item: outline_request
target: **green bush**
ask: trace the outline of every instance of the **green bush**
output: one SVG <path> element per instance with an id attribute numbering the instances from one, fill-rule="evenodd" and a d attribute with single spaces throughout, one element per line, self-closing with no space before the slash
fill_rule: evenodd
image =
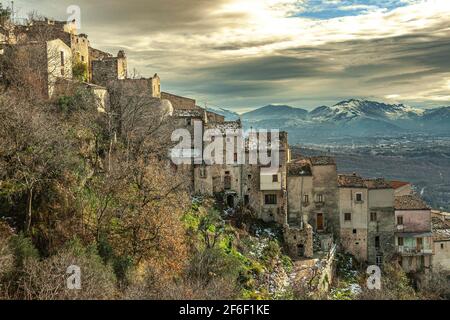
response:
<path id="1" fill-rule="evenodd" d="M 79 81 L 87 82 L 88 80 L 88 69 L 87 64 L 84 63 L 80 61 L 79 61 L 75 63 L 74 64 L 72 68 L 73 76 L 73 78 Z"/>
<path id="2" fill-rule="evenodd" d="M 26 237 L 22 232 L 19 235 L 12 237 L 10 244 L 14 255 L 15 265 L 16 269 L 22 268 L 24 264 L 27 259 L 39 259 L 39 252 L 34 246 L 30 238 Z"/>

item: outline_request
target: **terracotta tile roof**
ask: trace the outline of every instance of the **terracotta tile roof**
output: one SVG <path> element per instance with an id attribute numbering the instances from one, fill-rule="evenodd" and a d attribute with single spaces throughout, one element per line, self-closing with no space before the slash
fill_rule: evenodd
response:
<path id="1" fill-rule="evenodd" d="M 366 179 L 364 182 L 365 184 L 368 189 L 392 189 L 391 185 L 384 179 L 383 178 L 379 178 L 377 179 Z"/>
<path id="2" fill-rule="evenodd" d="M 337 163 L 333 157 L 323 156 L 319 156 L 317 157 L 312 157 L 311 156 L 310 161 L 313 166 L 334 165 Z"/>
<path id="3" fill-rule="evenodd" d="M 403 196 L 400 196 L 395 198 L 395 209 L 398 210 L 428 210 L 430 209 L 426 203 L 419 197 L 416 195 L 407 195 Z"/>
<path id="4" fill-rule="evenodd" d="M 289 163 L 287 168 L 288 170 L 288 176 L 293 176 L 291 177 L 300 176 L 312 176 L 311 168 L 309 164 L 305 162 L 291 162 L 293 163 Z"/>
<path id="5" fill-rule="evenodd" d="M 349 187 L 356 188 L 366 188 L 366 186 L 362 177 L 355 174 L 347 175 L 338 175 L 338 183 L 339 187 L 345 188 L 351 188 Z"/>
<path id="6" fill-rule="evenodd" d="M 432 217 L 432 219 L 433 239 L 436 241 L 450 241 L 450 222 L 448 221 L 444 221 L 441 219 L 437 217 Z"/>
<path id="7" fill-rule="evenodd" d="M 409 185 L 412 183 L 401 181 L 391 181 L 389 182 L 392 188 L 394 189 L 398 189 L 405 186 Z"/>

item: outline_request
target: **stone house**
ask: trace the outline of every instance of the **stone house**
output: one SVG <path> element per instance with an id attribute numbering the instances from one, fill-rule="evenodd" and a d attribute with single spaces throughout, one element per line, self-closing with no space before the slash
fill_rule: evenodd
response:
<path id="1" fill-rule="evenodd" d="M 334 159 L 330 157 L 311 157 L 313 158 L 299 159 L 289 163 L 288 195 L 289 221 L 292 222 L 296 221 L 300 224 L 310 224 L 315 232 L 322 233 L 333 233 L 339 231 L 338 210 L 337 168 Z"/>
<path id="2" fill-rule="evenodd" d="M 433 269 L 450 273 L 450 221 L 443 215 L 437 213 L 432 215 L 433 246 L 433 254 L 432 265 Z"/>
<path id="3" fill-rule="evenodd" d="M 72 50 L 63 41 L 59 39 L 40 42 L 32 42 L 24 44 L 9 45 L 4 47 L 4 51 L 2 57 L 6 61 L 11 64 L 10 72 L 14 72 L 13 77 L 23 83 L 28 89 L 33 91 L 39 98 L 48 99 L 54 98 L 58 91 L 62 91 L 61 87 L 65 86 L 72 78 Z"/>
<path id="4" fill-rule="evenodd" d="M 395 198 L 395 220 L 396 224 L 395 237 L 396 250 L 399 256 L 399 262 L 407 273 L 412 273 L 422 271 L 427 271 L 431 266 L 431 262 L 433 250 L 433 243 L 431 219 L 431 209 L 416 195 L 404 195 Z"/>
<path id="5" fill-rule="evenodd" d="M 394 191 L 388 182 L 383 179 L 372 179 L 364 181 L 368 190 L 368 230 L 367 234 L 368 254 L 368 263 L 373 264 L 382 265 L 384 261 L 388 261 L 393 258 L 395 251 L 395 239 L 394 235 L 395 223 L 394 198 Z"/>
<path id="6" fill-rule="evenodd" d="M 339 237 L 339 202 L 338 193 L 337 170 L 335 159 L 331 157 L 327 157 L 313 157 L 309 159 L 312 175 L 312 192 L 310 195 L 310 201 L 309 224 L 311 224 L 316 232 L 332 234 L 337 240 Z"/>
<path id="7" fill-rule="evenodd" d="M 89 51 L 90 43 L 87 34 L 79 34 L 76 25 L 76 20 L 69 23 L 65 21 L 55 21 L 47 19 L 42 21 L 33 21 L 26 25 L 21 26 L 21 25 L 15 27 L 14 31 L 17 43 L 44 42 L 59 39 L 63 41 L 67 46 L 71 48 L 72 52 L 71 56 L 73 66 L 77 63 L 82 63 L 86 65 L 87 77 L 89 80 L 90 76 L 89 72 L 90 58 Z"/>
<path id="8" fill-rule="evenodd" d="M 295 160 L 288 163 L 288 176 L 287 183 L 288 205 L 288 219 L 287 228 L 285 228 L 285 238 L 288 246 L 294 249 L 297 244 L 299 255 L 305 253 L 304 257 L 308 257 L 309 252 L 316 250 L 328 251 L 331 247 L 335 239 L 339 239 L 339 235 L 335 233 L 339 231 L 338 208 L 338 200 L 337 170 L 335 160 L 330 157 L 314 157 Z M 320 243 L 319 247 L 313 248 L 313 237 L 315 241 Z M 302 232 L 295 231 L 300 229 Z M 293 232 L 295 237 L 291 236 Z"/>
<path id="9" fill-rule="evenodd" d="M 256 213 L 258 218 L 267 222 L 276 222 L 281 225 L 287 224 L 287 165 L 290 160 L 290 152 L 288 142 L 288 137 L 286 132 L 280 132 L 279 139 L 279 164 L 277 168 L 270 165 L 255 164 L 250 162 L 250 154 L 256 151 L 256 146 L 246 141 L 245 155 L 246 159 L 243 175 L 244 183 L 244 202 Z M 270 140 L 266 150 L 261 150 L 257 151 L 269 155 L 273 152 Z M 254 136 L 260 140 L 259 132 Z"/>
<path id="10" fill-rule="evenodd" d="M 223 140 L 222 147 L 222 158 L 215 154 L 208 154 L 208 157 L 217 157 L 218 163 L 208 163 L 204 157 L 202 164 L 194 164 L 194 185 L 195 193 L 205 194 L 211 196 L 223 195 L 224 200 L 229 207 L 235 208 L 242 201 L 242 163 L 239 163 L 237 158 L 239 141 L 242 141 L 242 127 L 240 121 L 228 122 L 209 122 L 208 115 L 203 109 L 204 119 L 204 130 L 215 130 L 215 135 L 210 138 L 210 142 L 204 142 L 202 148 L 203 152 L 208 152 L 208 146 Z M 234 147 L 233 151 L 232 158 L 227 161 L 227 147 L 228 143 L 232 147 Z"/>
<path id="11" fill-rule="evenodd" d="M 369 193 L 365 182 L 362 177 L 355 174 L 349 175 L 339 175 L 338 179 L 339 187 L 339 204 L 340 226 L 340 243 L 343 250 L 353 255 L 359 262 L 364 262 L 368 260 L 368 241 Z"/>

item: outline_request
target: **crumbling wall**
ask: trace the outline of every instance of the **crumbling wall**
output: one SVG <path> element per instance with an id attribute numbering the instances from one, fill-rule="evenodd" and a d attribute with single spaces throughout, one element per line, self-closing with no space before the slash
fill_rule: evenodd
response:
<path id="1" fill-rule="evenodd" d="M 302 258 L 303 257 L 308 258 L 312 258 L 314 254 L 313 249 L 313 228 L 309 225 L 305 225 L 304 228 L 300 227 L 285 225 L 284 230 L 284 240 L 288 250 L 289 256 L 294 259 Z"/>

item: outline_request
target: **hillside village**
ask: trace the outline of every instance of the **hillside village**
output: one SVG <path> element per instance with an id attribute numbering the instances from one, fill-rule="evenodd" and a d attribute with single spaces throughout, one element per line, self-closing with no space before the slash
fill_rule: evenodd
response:
<path id="1" fill-rule="evenodd" d="M 297 261 L 299 266 L 318 265 L 323 276 L 321 282 L 323 289 L 328 290 L 335 274 L 337 253 L 351 254 L 360 265 L 381 265 L 395 261 L 419 286 L 434 269 L 450 274 L 450 215 L 432 209 L 416 194 L 411 183 L 400 181 L 389 181 L 380 177 L 363 177 L 356 173 L 338 174 L 335 158 L 325 156 L 292 158 L 287 133 L 283 131 L 280 135 L 280 166 L 275 170 L 266 170 L 264 165 L 239 164 L 235 153 L 235 164 L 194 164 L 177 166 L 169 164 L 174 172 L 185 177 L 192 196 L 217 198 L 230 215 L 245 214 L 251 215 L 266 223 L 274 223 L 282 229 L 286 252 L 293 261 Z M 194 131 L 194 126 L 200 123 L 203 129 L 219 129 L 224 135 L 234 132 L 236 141 L 243 138 L 241 120 L 226 121 L 223 116 L 197 105 L 197 100 L 164 91 L 164 80 L 156 73 L 152 78 L 132 77 L 127 62 L 127 53 L 121 50 L 116 55 L 97 49 L 91 44 L 87 35 L 78 33 L 75 21 L 68 22 L 45 19 L 27 22 L 23 26 L 4 21 L 0 30 L 1 58 L 13 62 L 14 66 L 2 70 L 2 80 L 7 82 L 10 76 L 17 77 L 21 75 L 43 81 L 33 81 L 33 89 L 42 99 L 55 100 L 66 95 L 74 81 L 97 97 L 97 111 L 106 115 L 120 112 L 113 107 L 139 100 L 145 107 L 165 112 L 175 127 Z M 250 147 L 247 143 L 245 157 L 249 157 Z"/>

